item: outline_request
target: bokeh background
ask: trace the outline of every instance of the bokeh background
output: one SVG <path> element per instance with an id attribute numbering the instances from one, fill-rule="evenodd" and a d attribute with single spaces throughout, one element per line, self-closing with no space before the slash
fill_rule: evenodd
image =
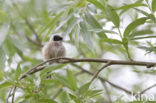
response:
<path id="1" fill-rule="evenodd" d="M 132 60 L 141 61 L 156 62 L 156 18 L 156 0 L 0 0 L 0 103 L 11 102 L 13 93 L 9 93 L 11 86 L 17 86 L 14 102 L 17 103 L 79 103 L 124 103 L 127 101 L 134 101 L 130 99 L 131 95 L 120 89 L 113 86 L 106 82 L 96 79 L 89 88 L 84 87 L 90 81 L 93 76 L 89 75 L 73 65 L 69 64 L 56 64 L 49 66 L 43 70 L 36 73 L 25 78 L 20 82 L 18 81 L 18 77 L 25 72 L 41 62 L 43 62 L 43 58 L 41 54 L 41 49 L 49 40 L 53 35 L 58 34 L 64 37 L 64 43 L 67 52 L 65 57 L 78 58 L 101 58 L 115 60 L 126 60 L 124 61 Z M 142 66 L 114 65 L 105 69 L 100 73 L 100 77 L 104 78 L 111 82 L 132 92 L 138 93 L 152 85 L 156 84 L 156 67 L 147 68 Z M 94 73 L 103 65 L 99 63 L 90 63 L 85 62 L 76 64 L 84 69 Z M 156 102 L 156 88 L 152 88 L 144 93 L 149 97 L 154 96 Z M 50 79 L 46 79 L 46 72 L 50 72 L 53 77 Z M 135 102 L 139 103 L 143 102 Z"/>

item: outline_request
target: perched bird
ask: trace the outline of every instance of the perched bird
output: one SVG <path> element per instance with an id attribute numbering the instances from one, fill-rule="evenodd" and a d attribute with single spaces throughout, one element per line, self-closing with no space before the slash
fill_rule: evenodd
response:
<path id="1" fill-rule="evenodd" d="M 65 51 L 66 51 L 64 46 L 62 42 L 63 42 L 63 38 L 62 37 L 58 35 L 54 35 L 52 39 L 44 46 L 42 50 L 42 54 L 45 60 L 46 60 L 57 57 L 64 57 L 65 55 Z"/>

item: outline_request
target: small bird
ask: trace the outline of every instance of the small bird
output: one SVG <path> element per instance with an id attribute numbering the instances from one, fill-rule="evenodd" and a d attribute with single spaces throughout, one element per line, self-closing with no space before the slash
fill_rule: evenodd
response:
<path id="1" fill-rule="evenodd" d="M 62 42 L 63 42 L 63 38 L 62 37 L 58 35 L 54 35 L 52 39 L 44 46 L 42 50 L 42 54 L 45 60 L 46 60 L 57 57 L 64 57 L 65 56 L 65 52 L 66 52 L 65 48 Z"/>

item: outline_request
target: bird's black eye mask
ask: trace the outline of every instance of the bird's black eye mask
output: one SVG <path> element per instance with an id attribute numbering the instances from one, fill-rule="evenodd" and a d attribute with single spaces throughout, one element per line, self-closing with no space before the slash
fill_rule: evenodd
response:
<path id="1" fill-rule="evenodd" d="M 57 35 L 56 34 L 53 38 L 54 41 L 62 41 L 63 39 L 63 38 Z"/>

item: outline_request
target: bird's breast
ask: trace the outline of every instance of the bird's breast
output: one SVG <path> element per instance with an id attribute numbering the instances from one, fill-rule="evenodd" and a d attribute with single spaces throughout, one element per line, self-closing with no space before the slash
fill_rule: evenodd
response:
<path id="1" fill-rule="evenodd" d="M 57 42 L 54 42 L 52 46 L 51 45 L 50 55 L 51 53 L 51 58 L 57 57 L 61 57 L 65 55 L 64 51 L 65 53 L 65 49 L 63 45 Z"/>

